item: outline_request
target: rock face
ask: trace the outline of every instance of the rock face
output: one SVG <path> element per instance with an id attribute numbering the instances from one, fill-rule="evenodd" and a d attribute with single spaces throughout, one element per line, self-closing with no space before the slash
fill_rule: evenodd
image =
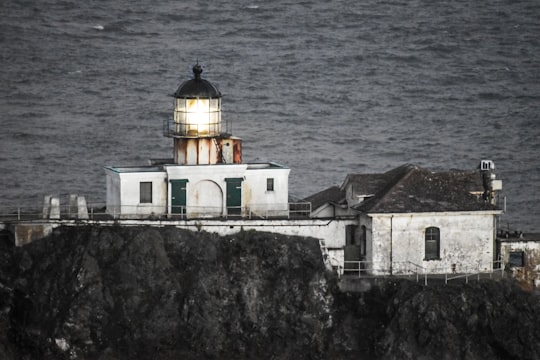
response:
<path id="1" fill-rule="evenodd" d="M 522 291 L 509 282 L 483 282 L 470 285 L 434 286 L 423 287 L 413 282 L 385 280 L 363 293 L 343 293 L 338 290 L 336 277 L 324 270 L 318 240 L 265 233 L 241 232 L 234 236 L 223 237 L 203 232 L 196 233 L 172 228 L 87 226 L 58 228 L 47 238 L 19 248 L 13 247 L 11 234 L 3 231 L 0 242 L 0 359 L 318 359 L 338 358 L 431 359 L 469 358 L 474 359 L 540 359 L 540 299 Z"/>
<path id="2" fill-rule="evenodd" d="M 371 355 L 376 358 L 393 359 L 538 359 L 540 355 L 540 297 L 524 292 L 511 281 L 484 281 L 468 284 L 432 284 L 427 287 L 406 281 L 385 281 L 364 295 L 342 294 L 341 299 L 334 302 L 341 304 L 342 319 L 336 328 L 343 332 L 355 334 L 346 338 L 347 342 L 341 345 Z M 352 310 L 357 302 L 356 312 Z"/>
<path id="3" fill-rule="evenodd" d="M 207 233 L 194 233 L 171 228 L 80 227 L 56 229 L 50 237 L 15 250 L 14 266 L 19 267 L 12 277 L 17 288 L 13 295 L 10 340 L 22 354 L 35 359 L 47 357 L 122 359 L 172 358 L 257 358 L 266 357 L 283 358 L 296 351 L 311 353 L 324 352 L 324 333 L 331 324 L 331 295 L 328 291 L 327 282 L 317 241 L 313 239 L 278 237 L 271 234 L 245 233 L 223 238 Z"/>

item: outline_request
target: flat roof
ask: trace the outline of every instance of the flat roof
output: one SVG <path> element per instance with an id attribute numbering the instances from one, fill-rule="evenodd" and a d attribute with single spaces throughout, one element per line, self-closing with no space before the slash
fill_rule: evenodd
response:
<path id="1" fill-rule="evenodd" d="M 281 168 L 289 168 L 287 167 L 277 163 L 271 162 L 267 162 L 269 163 L 247 163 L 247 168 L 248 170 L 255 169 L 262 169 Z"/>
<path id="2" fill-rule="evenodd" d="M 110 170 L 114 172 L 120 173 L 141 172 L 162 172 L 164 171 L 162 167 L 158 166 L 106 166 L 105 169 Z"/>
<path id="3" fill-rule="evenodd" d="M 118 173 L 126 173 L 149 172 L 165 172 L 163 166 L 172 167 L 179 166 L 177 167 L 208 166 L 229 166 L 233 165 L 238 166 L 247 166 L 247 170 L 269 169 L 273 169 L 280 168 L 287 169 L 287 167 L 277 163 L 271 162 L 266 163 L 261 163 L 221 164 L 199 164 L 195 165 L 173 164 L 148 165 L 138 166 L 105 166 L 104 168 L 111 171 Z"/>

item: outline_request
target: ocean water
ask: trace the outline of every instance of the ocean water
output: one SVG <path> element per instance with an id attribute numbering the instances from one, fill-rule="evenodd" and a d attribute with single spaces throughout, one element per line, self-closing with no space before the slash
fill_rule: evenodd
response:
<path id="1" fill-rule="evenodd" d="M 407 162 L 435 170 L 476 168 L 482 158 L 494 160 L 498 178 L 502 179 L 507 210 L 500 220 L 512 229 L 540 232 L 540 3 L 536 0 L 438 1 L 342 0 L 212 1 L 145 1 L 3 0 L 0 6 L 0 207 L 16 204 L 39 204 L 46 193 L 83 193 L 90 203 L 105 203 L 104 165 L 142 165 L 150 158 L 171 157 L 173 141 L 162 136 L 162 120 L 172 117 L 172 94 L 181 82 L 191 77 L 191 68 L 198 60 L 204 68 L 203 77 L 217 84 L 223 94 L 223 119 L 232 121 L 234 135 L 244 138 L 244 161 L 275 161 L 291 167 L 290 193 L 299 199 L 343 181 L 347 173 L 384 172 Z"/>

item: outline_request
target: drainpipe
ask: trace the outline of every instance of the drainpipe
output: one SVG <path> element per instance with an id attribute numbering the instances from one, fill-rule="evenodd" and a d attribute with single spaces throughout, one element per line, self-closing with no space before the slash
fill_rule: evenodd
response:
<path id="1" fill-rule="evenodd" d="M 394 274 L 393 273 L 393 215 L 391 215 L 390 222 L 390 275 Z"/>
<path id="2" fill-rule="evenodd" d="M 169 200 L 170 196 L 171 186 L 169 179 L 168 174 L 167 174 L 164 180 L 166 184 L 165 209 L 165 214 L 166 218 L 169 218 L 171 213 L 171 211 L 169 211 Z"/>

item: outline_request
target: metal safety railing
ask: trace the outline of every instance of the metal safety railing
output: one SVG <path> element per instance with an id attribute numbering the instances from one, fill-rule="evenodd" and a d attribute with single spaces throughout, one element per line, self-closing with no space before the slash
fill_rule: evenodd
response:
<path id="1" fill-rule="evenodd" d="M 356 274 L 360 277 L 398 276 L 415 276 L 418 283 L 422 277 L 424 282 L 427 286 L 427 273 L 425 268 L 419 265 L 409 261 L 401 262 L 392 262 L 392 269 L 374 268 L 374 263 L 370 261 L 344 261 L 343 274 L 351 273 Z"/>
<path id="2" fill-rule="evenodd" d="M 435 280 L 443 280 L 446 285 L 452 280 L 463 279 L 467 284 L 471 278 L 479 281 L 487 278 L 492 279 L 497 276 L 504 278 L 504 270 L 502 266 L 502 261 L 494 261 L 491 270 L 482 270 L 479 265 L 476 267 L 462 268 L 459 272 L 455 271 L 455 267 L 449 271 L 445 268 L 427 268 L 409 261 L 397 262 L 393 262 L 391 268 L 376 267 L 372 261 L 344 261 L 344 265 L 342 271 L 344 275 L 351 274 L 359 278 L 396 277 L 415 277 L 417 282 L 423 281 L 424 285 L 428 285 L 428 279 Z"/>
<path id="3" fill-rule="evenodd" d="M 211 137 L 223 134 L 231 134 L 232 130 L 232 120 L 223 121 L 219 118 L 204 124 L 189 124 L 185 122 L 175 121 L 172 119 L 165 119 L 163 122 L 163 135 L 167 137 L 202 137 L 206 136 Z"/>
<path id="4" fill-rule="evenodd" d="M 209 206 L 173 206 L 169 207 L 150 204 L 126 205 L 111 205 L 107 206 L 103 203 L 89 204 L 79 198 L 65 199 L 61 200 L 53 197 L 45 199 L 43 205 L 28 205 L 0 206 L 0 221 L 26 221 L 44 219 L 54 220 L 75 219 L 103 220 L 110 219 L 162 220 L 195 219 L 201 218 L 210 219 L 247 219 L 251 220 L 270 219 L 305 219 L 311 217 L 311 203 L 301 202 L 282 204 L 271 207 L 266 205 L 252 205 L 248 207 L 236 206 L 215 207 Z"/>
<path id="5" fill-rule="evenodd" d="M 490 271 L 482 270 L 480 265 L 474 267 L 462 268 L 459 272 L 455 271 L 447 272 L 444 273 L 445 283 L 446 285 L 450 281 L 458 279 L 465 279 L 465 282 L 468 283 L 470 279 L 475 279 L 478 281 L 482 278 L 486 278 L 493 279 L 498 274 L 502 279 L 504 276 L 504 269 L 502 265 L 503 264 L 501 260 L 493 262 L 492 268 Z"/>

